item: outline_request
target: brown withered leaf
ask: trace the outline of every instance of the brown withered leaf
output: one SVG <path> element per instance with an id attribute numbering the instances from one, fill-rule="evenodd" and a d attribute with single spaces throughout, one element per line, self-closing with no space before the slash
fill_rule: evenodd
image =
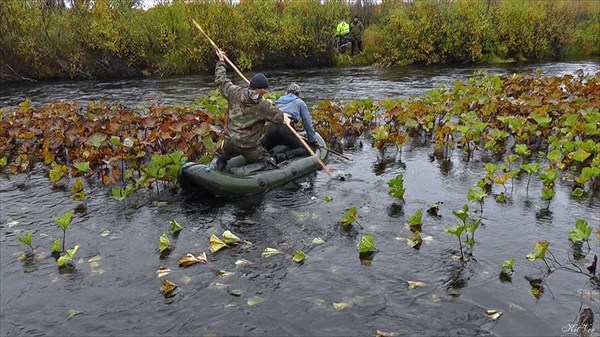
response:
<path id="1" fill-rule="evenodd" d="M 172 293 L 177 287 L 178 286 L 174 283 L 166 279 L 163 282 L 161 289 L 162 292 L 165 297 L 169 297 Z"/>
<path id="2" fill-rule="evenodd" d="M 427 284 L 423 282 L 419 281 L 407 281 L 408 283 L 408 287 L 411 289 L 415 289 L 427 286 Z"/>
<path id="3" fill-rule="evenodd" d="M 180 267 L 188 267 L 194 264 L 199 263 L 205 263 L 207 262 L 206 253 L 204 252 L 198 256 L 197 257 L 189 253 L 187 253 L 185 257 L 181 258 L 178 262 Z"/>
<path id="4" fill-rule="evenodd" d="M 392 332 L 387 332 L 379 330 L 376 330 L 376 337 L 390 337 L 394 336 L 394 333 Z"/>
<path id="5" fill-rule="evenodd" d="M 170 273 L 171 271 L 170 269 L 162 266 L 160 266 L 158 270 L 156 272 L 158 278 L 159 278 L 166 275 Z"/>
<path id="6" fill-rule="evenodd" d="M 502 312 L 494 309 L 490 309 L 486 310 L 487 315 L 493 320 L 497 320 L 502 314 Z"/>

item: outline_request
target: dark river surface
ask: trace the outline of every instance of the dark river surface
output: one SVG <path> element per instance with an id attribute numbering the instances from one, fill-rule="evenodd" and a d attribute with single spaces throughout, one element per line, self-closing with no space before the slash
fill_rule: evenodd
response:
<path id="1" fill-rule="evenodd" d="M 377 152 L 366 142 L 345 152 L 353 161 L 330 160 L 331 169 L 352 176 L 345 181 L 332 179 L 322 170 L 298 181 L 257 196 L 235 200 L 204 199 L 170 190 L 143 192 L 120 203 L 114 200 L 109 189 L 86 186 L 86 203 L 72 201 L 69 189 L 54 188 L 40 168 L 32 174 L 0 178 L 0 219 L 0 331 L 2 336 L 156 336 L 160 335 L 221 336 L 372 336 L 379 330 L 399 336 L 574 336 L 579 310 L 589 306 L 595 314 L 595 335 L 600 331 L 600 281 L 580 273 L 600 249 L 595 237 L 578 252 L 567 238 L 577 219 L 584 219 L 597 230 L 600 226 L 600 196 L 587 195 L 579 199 L 571 197 L 569 183 L 559 182 L 549 208 L 541 198 L 541 182 L 535 177 L 526 192 L 527 176 L 515 179 L 514 191 L 505 205 L 488 196 L 483 208 L 472 257 L 464 263 L 452 258 L 459 252 L 458 240 L 444 230 L 458 223 L 452 212 L 467 203 L 473 211 L 480 205 L 467 202 L 467 192 L 485 173 L 482 162 L 494 159 L 478 157 L 466 163 L 457 150 L 450 161 L 429 160 L 432 149 L 426 140 L 414 139 L 405 147 L 400 159 L 377 165 Z M 324 99 L 362 99 L 418 95 L 438 85 L 469 78 L 476 69 L 499 74 L 540 70 L 546 75 L 572 74 L 579 68 L 590 74 L 600 71 L 599 62 L 513 64 L 470 67 L 411 67 L 399 69 L 360 68 L 265 71 L 276 91 L 293 81 L 300 84 L 309 104 Z M 212 89 L 212 75 L 174 78 L 103 81 L 66 81 L 0 85 L 0 107 L 14 106 L 27 97 L 37 106 L 55 100 L 121 102 L 129 106 L 188 103 Z M 60 274 L 50 253 L 51 242 L 63 235 L 51 216 L 78 209 L 67 233 L 67 246 L 80 245 L 73 272 Z M 423 246 L 418 250 L 408 247 L 405 238 L 412 234 L 404 225 L 414 212 L 441 200 L 440 216 L 423 215 Z M 529 262 L 526 258 L 538 240 L 549 240 L 551 253 L 565 267 L 545 276 L 542 261 Z M 226 229 L 254 244 L 248 247 L 233 247 L 209 254 L 209 236 L 220 236 Z M 168 233 L 170 219 L 176 219 L 184 228 L 177 237 L 169 236 L 175 249 L 163 258 L 156 247 L 161 233 Z M 364 234 L 373 234 L 378 250 L 369 266 L 361 263 L 356 246 Z M 19 260 L 25 248 L 16 238 L 31 229 L 38 256 L 33 262 Z M 406 201 L 401 205 L 388 194 L 388 180 L 403 172 Z M 179 268 L 177 260 L 189 253 L 196 255 L 206 250 L 209 263 Z M 341 228 L 338 221 L 349 206 L 357 206 L 357 223 L 349 231 Z M 179 285 L 172 298 L 164 298 L 159 288 L 165 278 Z M 511 281 L 499 277 L 503 261 L 516 259 Z M 538 299 L 530 294 L 532 279 L 544 278 L 543 292 Z M 266 247 L 282 249 L 286 254 L 265 258 L 260 255 Z M 301 265 L 290 257 L 299 248 L 309 256 Z M 170 274 L 159 279 L 155 272 L 162 266 L 172 269 Z M 485 314 L 488 308 L 503 312 L 496 321 Z M 408 281 L 421 281 L 426 285 L 411 290 Z M 492 194 L 496 195 L 503 189 L 495 184 Z M 323 238 L 324 244 L 313 244 L 315 237 Z M 235 263 L 244 258 L 252 263 Z M 334 303 L 344 303 L 339 311 Z"/>

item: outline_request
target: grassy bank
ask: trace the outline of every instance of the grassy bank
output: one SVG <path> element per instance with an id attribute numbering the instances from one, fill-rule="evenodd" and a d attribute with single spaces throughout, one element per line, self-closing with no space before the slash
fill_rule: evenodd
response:
<path id="1" fill-rule="evenodd" d="M 235 6 L 219 1 L 192 2 L 176 0 L 164 2 L 146 11 L 135 7 L 136 1 L 108 0 L 67 0 L 77 5 L 70 8 L 48 6 L 46 0 L 0 0 L 0 76 L 0 80 L 155 76 L 186 74 L 212 71 L 215 60 L 213 49 L 190 22 L 195 18 L 240 68 L 325 66 L 355 64 L 373 64 L 381 66 L 405 65 L 415 63 L 478 63 L 498 60 L 543 59 L 600 55 L 600 19 L 599 6 L 596 1 L 531 1 L 462 0 L 449 2 L 423 1 L 410 3 L 390 0 L 375 5 L 370 1 L 355 2 L 351 5 L 344 1 L 293 0 L 279 1 L 243 0 Z M 331 48 L 336 24 L 342 17 L 347 19 L 356 14 L 362 17 L 367 28 L 364 34 L 365 54 L 354 58 L 334 53 Z"/>

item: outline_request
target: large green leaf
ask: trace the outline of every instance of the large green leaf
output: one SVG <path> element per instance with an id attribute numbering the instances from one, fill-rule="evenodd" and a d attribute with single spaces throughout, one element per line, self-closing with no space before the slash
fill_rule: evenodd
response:
<path id="1" fill-rule="evenodd" d="M 515 260 L 516 259 L 512 258 L 508 260 L 505 260 L 503 264 L 502 263 L 502 268 L 504 269 L 508 269 L 513 270 Z"/>
<path id="2" fill-rule="evenodd" d="M 515 153 L 521 156 L 523 156 L 525 157 L 530 155 L 531 153 L 527 145 L 523 144 L 519 144 L 515 145 L 515 150 L 514 148 Z"/>
<path id="3" fill-rule="evenodd" d="M 493 175 L 497 168 L 497 165 L 496 165 L 492 163 L 488 163 L 486 164 L 485 165 L 485 169 L 488 174 Z"/>
<path id="4" fill-rule="evenodd" d="M 373 137 L 376 141 L 383 142 L 387 141 L 389 135 L 387 129 L 390 127 L 386 125 L 382 125 L 380 126 L 379 126 L 376 132 Z"/>
<path id="5" fill-rule="evenodd" d="M 404 175 L 400 174 L 393 178 L 388 182 L 389 191 L 392 196 L 398 199 L 403 199 L 405 192 L 405 190 L 403 184 L 403 176 Z"/>
<path id="6" fill-rule="evenodd" d="M 123 187 L 119 186 L 114 186 L 111 191 L 112 191 L 112 195 L 114 199 L 118 201 L 122 201 L 126 199 L 133 191 L 133 187 L 131 184 L 127 184 L 129 185 Z"/>
<path id="7" fill-rule="evenodd" d="M 364 253 L 373 252 L 377 251 L 374 240 L 374 236 L 366 234 L 362 236 L 360 241 L 357 247 L 359 253 Z"/>
<path id="8" fill-rule="evenodd" d="M 534 119 L 539 126 L 543 128 L 545 128 L 549 126 L 552 121 L 553 120 L 549 117 L 538 116 L 534 116 Z"/>
<path id="9" fill-rule="evenodd" d="M 581 188 L 580 187 L 576 187 L 572 192 L 571 195 L 578 198 L 583 196 L 585 191 Z"/>
<path id="10" fill-rule="evenodd" d="M 468 205 L 465 204 L 462 209 L 454 211 L 452 211 L 453 216 L 454 215 L 465 223 L 467 219 L 469 216 L 468 209 Z"/>
<path id="11" fill-rule="evenodd" d="M 484 131 L 487 128 L 488 124 L 489 123 L 483 122 L 478 122 L 473 125 L 475 130 L 476 130 L 480 133 Z"/>
<path id="12" fill-rule="evenodd" d="M 52 168 L 49 173 L 49 176 L 52 183 L 55 184 L 59 181 L 65 176 L 68 171 L 68 168 L 64 165 L 60 165 L 53 162 L 51 166 L 52 166 Z"/>
<path id="13" fill-rule="evenodd" d="M 555 196 L 556 192 L 551 188 L 542 188 L 542 200 L 546 201 L 550 201 Z"/>
<path id="14" fill-rule="evenodd" d="M 579 162 L 584 162 L 591 154 L 583 149 L 581 148 L 580 147 L 577 151 L 569 153 L 569 158 L 571 158 Z"/>
<path id="15" fill-rule="evenodd" d="M 549 242 L 544 240 L 540 241 L 535 244 L 534 251 L 528 254 L 527 255 L 527 259 L 530 261 L 534 261 L 537 259 L 544 259 L 549 246 Z"/>
<path id="16" fill-rule="evenodd" d="M 559 175 L 557 170 L 552 168 L 548 168 L 546 171 L 540 174 L 540 178 L 542 179 L 547 183 L 552 183 L 557 179 Z"/>
<path id="17" fill-rule="evenodd" d="M 86 142 L 86 144 L 91 145 L 97 148 L 98 148 L 103 145 L 104 142 L 106 141 L 107 137 L 105 134 L 101 133 L 95 133 L 91 136 L 90 136 Z"/>
<path id="18" fill-rule="evenodd" d="M 74 183 L 73 188 L 72 186 L 71 191 L 73 194 L 73 200 L 80 201 L 86 200 L 85 199 L 85 192 L 84 188 L 83 181 L 81 178 L 77 178 Z"/>
<path id="19" fill-rule="evenodd" d="M 17 237 L 19 241 L 20 241 L 26 245 L 31 247 L 32 241 L 32 231 L 28 231 L 25 235 Z"/>
<path id="20" fill-rule="evenodd" d="M 304 261 L 307 257 L 307 255 L 301 250 L 296 250 L 294 254 L 293 259 L 295 262 L 300 263 Z"/>
<path id="21" fill-rule="evenodd" d="M 75 162 L 74 164 L 73 162 L 73 167 L 74 167 L 78 170 L 85 173 L 89 171 L 90 167 L 90 166 L 89 162 Z"/>
<path id="22" fill-rule="evenodd" d="M 541 165 L 538 163 L 526 163 L 528 164 L 523 164 L 521 165 L 521 169 L 531 175 L 532 174 L 539 172 Z"/>
<path id="23" fill-rule="evenodd" d="M 176 234 L 180 232 L 183 228 L 175 219 L 171 219 L 173 220 L 170 220 L 170 233 L 172 234 Z"/>
<path id="24" fill-rule="evenodd" d="M 78 250 L 79 249 L 79 245 L 75 245 L 74 248 L 67 250 L 63 256 L 59 257 L 59 260 L 58 258 L 57 263 L 59 267 L 63 266 L 70 261 L 71 261 Z"/>
<path id="25" fill-rule="evenodd" d="M 571 230 L 569 234 L 569 239 L 573 241 L 574 242 L 586 241 L 590 238 L 589 237 L 593 230 L 593 227 L 589 226 L 587 222 L 588 221 L 586 221 L 582 219 L 577 219 L 575 229 Z"/>
<path id="26" fill-rule="evenodd" d="M 422 216 L 423 212 L 422 209 L 418 209 L 413 215 L 409 217 L 408 221 L 409 229 L 413 232 L 421 230 L 422 222 Z"/>
<path id="27" fill-rule="evenodd" d="M 555 149 L 549 152 L 548 151 L 547 158 L 553 163 L 558 163 L 561 159 L 562 155 L 560 151 L 561 150 Z"/>
<path id="28" fill-rule="evenodd" d="M 59 218 L 54 215 L 53 214 L 53 219 L 59 226 L 65 232 L 71 223 L 73 218 L 73 214 L 72 211 L 67 211 L 67 212 L 60 216 Z"/>
<path id="29" fill-rule="evenodd" d="M 455 226 L 446 230 L 447 232 L 452 234 L 456 236 L 458 238 L 460 238 L 461 234 L 463 233 L 467 226 L 458 224 L 458 225 Z"/>
<path id="30" fill-rule="evenodd" d="M 60 253 L 61 251 L 61 243 L 59 239 L 55 239 L 53 242 L 53 244 L 51 250 L 54 253 Z"/>
<path id="31" fill-rule="evenodd" d="M 168 249 L 171 245 L 171 243 L 169 239 L 166 234 L 163 233 L 160 237 L 159 239 L 158 246 L 160 252 L 162 252 Z"/>
<path id="32" fill-rule="evenodd" d="M 469 189 L 468 194 L 468 200 L 471 202 L 481 202 L 487 195 L 484 190 L 480 187 L 477 187 L 473 189 Z"/>
<path id="33" fill-rule="evenodd" d="M 473 222 L 469 222 L 467 225 L 466 229 L 468 234 L 474 234 L 479 227 L 479 226 L 481 223 L 480 221 L 477 221 Z"/>
<path id="34" fill-rule="evenodd" d="M 343 226 L 348 226 L 352 225 L 352 223 L 356 221 L 356 215 L 357 211 L 356 207 L 349 207 L 345 212 L 343 216 L 340 220 L 340 224 Z"/>

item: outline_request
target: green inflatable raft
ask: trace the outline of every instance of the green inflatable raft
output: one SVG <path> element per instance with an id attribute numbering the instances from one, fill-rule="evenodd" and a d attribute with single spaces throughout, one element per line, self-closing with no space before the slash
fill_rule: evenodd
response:
<path id="1" fill-rule="evenodd" d="M 279 163 L 277 169 L 259 171 L 246 175 L 236 175 L 223 171 L 212 170 L 209 165 L 200 163 L 190 162 L 185 163 L 182 167 L 179 182 L 181 187 L 187 191 L 198 191 L 221 197 L 241 196 L 261 193 L 275 187 L 286 183 L 300 177 L 322 168 L 314 156 L 292 158 Z M 326 145 L 322 137 L 316 133 L 316 139 L 320 146 L 316 149 L 315 154 L 325 163 L 328 158 L 328 151 L 325 149 Z M 240 156 L 232 158 L 228 161 L 227 168 L 243 166 L 247 163 L 245 157 Z"/>

